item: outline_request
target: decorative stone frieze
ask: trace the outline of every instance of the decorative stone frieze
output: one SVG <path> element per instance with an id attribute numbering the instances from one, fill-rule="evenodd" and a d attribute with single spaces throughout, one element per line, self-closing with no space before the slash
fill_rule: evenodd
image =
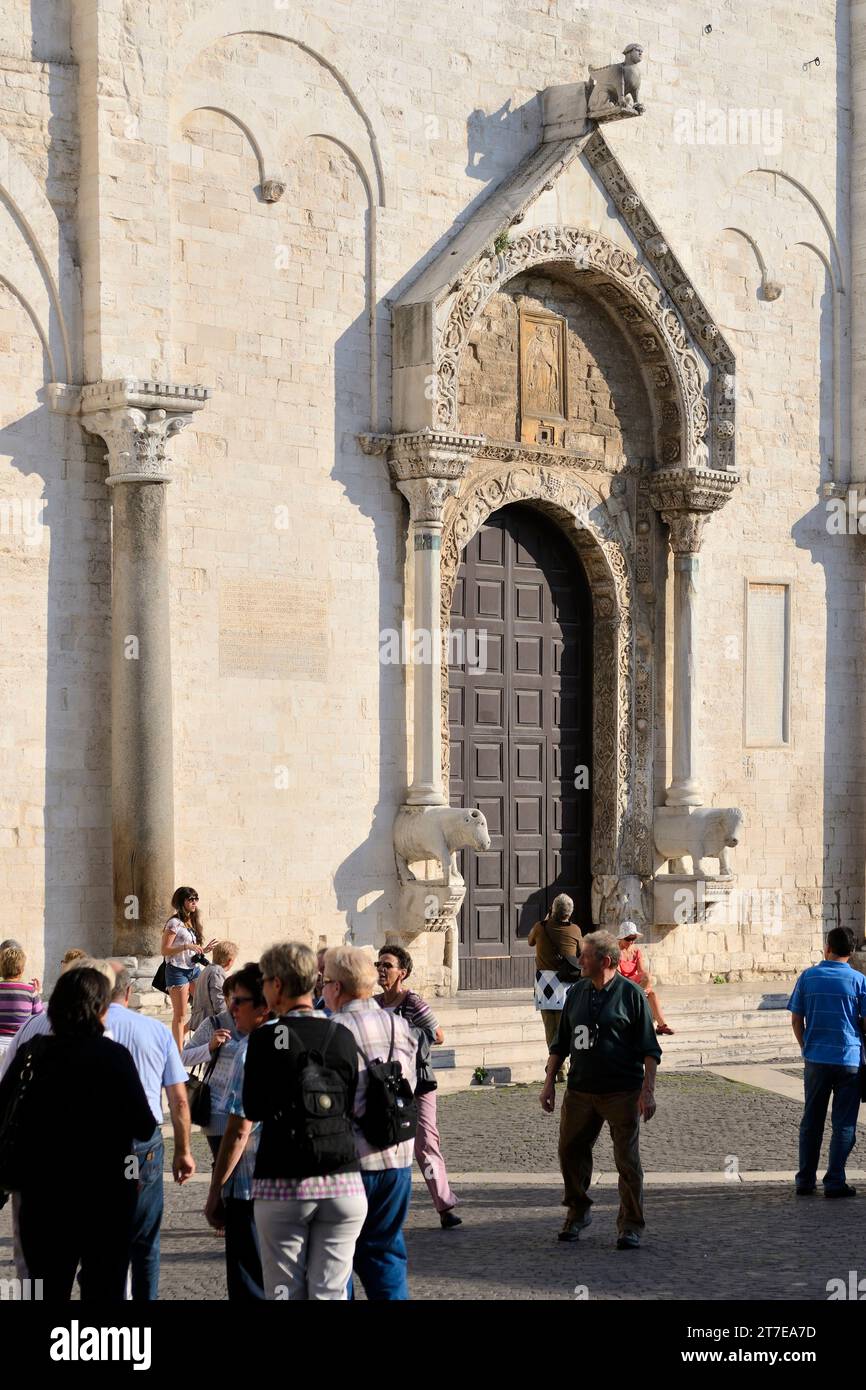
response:
<path id="1" fill-rule="evenodd" d="M 736 473 L 682 468 L 659 471 L 651 475 L 649 482 L 649 494 L 652 505 L 660 514 L 670 529 L 670 546 L 674 554 L 697 554 L 700 549 L 703 527 L 708 517 L 727 502 L 739 478 Z"/>

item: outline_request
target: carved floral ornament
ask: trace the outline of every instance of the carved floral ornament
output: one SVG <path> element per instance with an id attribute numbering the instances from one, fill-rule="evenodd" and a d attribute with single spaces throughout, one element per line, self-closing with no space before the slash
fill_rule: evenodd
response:
<path id="1" fill-rule="evenodd" d="M 446 504 L 441 557 L 441 627 L 443 638 L 441 714 L 443 784 L 447 787 L 450 771 L 447 647 L 451 602 L 462 550 L 490 514 L 513 502 L 527 501 L 551 515 L 578 551 L 590 586 L 594 618 L 593 723 L 593 792 L 592 873 L 652 873 L 652 710 L 650 666 L 635 660 L 635 627 L 644 621 L 632 567 L 621 541 L 620 531 L 601 499 L 591 488 L 564 470 L 498 465 L 467 481 L 459 496 Z"/>
<path id="2" fill-rule="evenodd" d="M 108 451 L 109 474 L 106 480 L 109 485 L 119 482 L 170 482 L 169 461 L 166 452 L 167 442 L 187 425 L 193 413 L 203 408 L 211 393 L 210 388 L 125 378 L 88 384 L 82 388 L 80 401 L 81 421 L 86 430 L 102 438 Z"/>
<path id="3" fill-rule="evenodd" d="M 670 529 L 670 547 L 674 554 L 697 554 L 700 549 L 704 524 L 709 517 L 727 502 L 738 480 L 737 473 L 679 468 L 656 473 L 649 478 L 651 503 Z"/>

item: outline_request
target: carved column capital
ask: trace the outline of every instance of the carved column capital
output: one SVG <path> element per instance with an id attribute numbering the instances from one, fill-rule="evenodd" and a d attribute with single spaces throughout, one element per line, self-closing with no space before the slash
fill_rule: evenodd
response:
<path id="1" fill-rule="evenodd" d="M 460 479 L 434 478 L 427 477 L 396 481 L 396 487 L 407 500 L 410 508 L 410 520 L 414 527 L 442 528 L 445 504 L 449 498 L 458 494 L 460 486 Z"/>
<path id="2" fill-rule="evenodd" d="M 86 385 L 81 392 L 81 420 L 85 429 L 103 439 L 108 450 L 109 472 L 108 485 L 124 482 L 167 482 L 171 480 L 170 461 L 166 455 L 166 442 L 187 425 L 191 414 L 202 408 L 211 394 L 208 388 L 124 379 Z"/>
<path id="3" fill-rule="evenodd" d="M 735 472 L 704 469 L 677 468 L 658 471 L 650 479 L 650 501 L 670 529 L 669 539 L 672 552 L 679 556 L 699 553 L 704 524 L 712 513 L 718 510 L 726 503 L 739 479 Z"/>

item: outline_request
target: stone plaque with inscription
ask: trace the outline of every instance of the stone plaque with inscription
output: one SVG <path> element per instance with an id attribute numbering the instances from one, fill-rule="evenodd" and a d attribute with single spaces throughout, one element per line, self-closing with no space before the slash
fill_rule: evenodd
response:
<path id="1" fill-rule="evenodd" d="M 220 587 L 219 675 L 324 682 L 327 678 L 327 620 L 326 603 L 318 584 L 272 576 L 222 579 Z"/>

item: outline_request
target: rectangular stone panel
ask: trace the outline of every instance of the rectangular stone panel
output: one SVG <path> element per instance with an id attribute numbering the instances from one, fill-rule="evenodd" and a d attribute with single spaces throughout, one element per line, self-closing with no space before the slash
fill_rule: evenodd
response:
<path id="1" fill-rule="evenodd" d="M 746 604 L 745 739 L 748 746 L 781 746 L 789 741 L 788 718 L 790 594 L 790 586 L 782 583 L 748 581 L 747 585 Z"/>
<path id="2" fill-rule="evenodd" d="M 219 676 L 313 681 L 324 683 L 328 677 L 327 646 L 328 620 L 327 606 L 320 584 L 271 576 L 223 578 L 220 585 Z"/>

